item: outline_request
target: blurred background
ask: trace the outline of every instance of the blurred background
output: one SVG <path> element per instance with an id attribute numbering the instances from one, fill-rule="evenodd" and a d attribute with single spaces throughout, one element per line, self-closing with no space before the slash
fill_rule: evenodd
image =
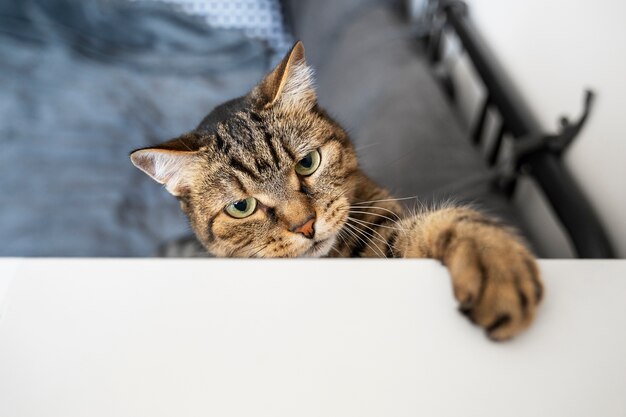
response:
<path id="1" fill-rule="evenodd" d="M 484 163 L 490 146 L 475 146 L 468 138 L 482 112 L 484 136 L 500 131 L 505 145 L 514 139 L 497 111 L 481 111 L 487 92 L 456 34 L 438 31 L 444 8 L 457 3 L 422 0 L 165 0 L 0 0 L 0 256 L 156 256 L 165 246 L 192 233 L 174 198 L 129 163 L 130 150 L 162 142 L 194 128 L 215 105 L 248 92 L 299 38 L 304 41 L 308 61 L 315 68 L 320 104 L 350 131 L 365 171 L 399 197 L 417 196 L 426 204 L 450 198 L 472 203 L 518 227 L 541 257 L 570 257 L 580 255 L 569 232 L 534 180 L 515 171 L 515 187 L 506 190 L 496 185 L 512 157 L 498 156 L 496 163 Z M 626 32 L 619 20 L 626 11 L 626 4 L 605 0 L 598 2 L 564 1 L 469 0 L 467 15 L 498 65 L 546 132 L 558 132 L 558 118 L 565 114 L 575 119 L 581 115 L 583 91 L 591 88 L 596 94 L 595 107 L 577 139 L 559 160 L 583 190 L 617 256 L 626 257 L 626 186 L 626 146 L 622 114 L 626 85 L 621 78 L 626 71 Z M 434 32 L 442 38 L 433 59 Z"/>

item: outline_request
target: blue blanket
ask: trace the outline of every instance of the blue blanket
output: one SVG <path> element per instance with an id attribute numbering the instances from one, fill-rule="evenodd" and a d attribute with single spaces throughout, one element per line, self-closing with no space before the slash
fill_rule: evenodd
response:
<path id="1" fill-rule="evenodd" d="M 211 29 L 201 21 L 177 13 L 159 3 L 121 2 L 98 0 L 0 0 L 0 256 L 146 256 L 154 254 L 158 245 L 190 232 L 174 198 L 129 163 L 128 154 L 132 149 L 160 142 L 191 129 L 218 103 L 244 93 L 259 80 L 268 68 L 269 51 L 259 43 L 252 42 L 237 32 Z"/>

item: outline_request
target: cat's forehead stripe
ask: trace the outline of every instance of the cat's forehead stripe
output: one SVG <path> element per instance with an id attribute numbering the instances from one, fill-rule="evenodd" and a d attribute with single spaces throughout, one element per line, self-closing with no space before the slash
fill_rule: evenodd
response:
<path id="1" fill-rule="evenodd" d="M 282 145 L 282 147 L 283 149 L 287 155 L 288 155 L 292 162 L 294 162 L 297 160 L 297 156 L 295 154 L 286 144 L 281 141 L 278 142 Z"/>
<path id="2" fill-rule="evenodd" d="M 258 123 L 263 123 L 263 119 L 259 114 L 254 111 L 250 111 L 249 114 L 250 119 L 255 122 Z"/>
<path id="3" fill-rule="evenodd" d="M 263 140 L 271 158 L 271 161 L 277 170 L 280 166 L 280 158 L 277 150 L 275 146 L 273 138 L 267 127 L 265 125 L 261 116 L 257 112 L 251 111 L 245 115 L 250 119 L 252 124 L 258 132 L 258 136 Z"/>
<path id="4" fill-rule="evenodd" d="M 263 137 L 272 157 L 272 159 L 276 168 L 280 167 L 280 160 L 276 149 L 274 146 L 271 134 L 266 130 L 264 130 L 263 133 Z"/>
<path id="5" fill-rule="evenodd" d="M 224 140 L 220 134 L 216 131 L 214 134 L 215 140 L 218 150 L 223 152 L 228 153 L 230 149 L 230 145 L 226 142 Z"/>
<path id="6" fill-rule="evenodd" d="M 230 115 L 230 117 L 216 124 L 213 132 L 215 149 L 222 155 L 221 160 L 226 169 L 237 171 L 239 175 L 258 181 L 270 178 L 280 173 L 284 168 L 292 165 L 298 158 L 295 153 L 302 154 L 302 149 L 293 150 L 288 143 L 280 139 L 281 135 L 273 135 L 270 121 L 264 120 L 261 115 L 253 111 L 241 111 Z"/>
<path id="7" fill-rule="evenodd" d="M 291 159 L 291 162 L 295 162 L 296 158 L 290 148 L 282 141 L 275 138 L 270 132 L 268 127 L 264 122 L 262 118 L 258 113 L 251 111 L 247 115 L 256 129 L 259 133 L 259 137 L 261 137 L 265 143 L 266 147 L 269 152 L 276 167 L 279 168 L 280 163 L 279 149 L 281 149 L 283 154 Z M 277 142 L 280 147 L 275 146 Z"/>
<path id="8" fill-rule="evenodd" d="M 238 191 L 245 195 L 249 194 L 247 189 L 244 184 L 238 176 L 233 173 L 232 172 L 229 176 L 230 179 L 232 179 L 238 189 Z"/>
<path id="9" fill-rule="evenodd" d="M 260 173 L 255 172 L 253 168 L 247 165 L 235 157 L 231 156 L 229 164 L 233 169 L 238 171 L 252 178 L 253 180 L 258 181 L 260 180 Z"/>

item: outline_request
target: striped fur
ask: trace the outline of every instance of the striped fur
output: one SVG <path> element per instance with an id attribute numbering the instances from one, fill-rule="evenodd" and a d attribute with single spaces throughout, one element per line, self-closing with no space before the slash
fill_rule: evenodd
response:
<path id="1" fill-rule="evenodd" d="M 408 214 L 401 203 L 372 181 L 359 169 L 355 151 L 345 131 L 316 104 L 311 69 L 305 64 L 303 47 L 299 42 L 277 68 L 246 96 L 223 104 L 210 113 L 195 130 L 161 145 L 136 151 L 131 156 L 133 163 L 177 196 L 199 240 L 213 255 L 229 257 L 428 257 L 441 260 L 451 271 L 454 293 L 463 314 L 484 328 L 491 338 L 499 340 L 511 337 L 529 325 L 544 291 L 535 260 L 514 233 L 496 221 L 468 208 L 450 206 Z M 252 196 L 259 202 L 256 211 L 246 219 L 235 219 L 225 212 L 226 205 Z M 310 177 L 300 177 L 294 170 L 295 165 L 312 150 L 320 150 L 321 165 Z M 311 218 L 315 218 L 313 239 L 291 230 Z"/>

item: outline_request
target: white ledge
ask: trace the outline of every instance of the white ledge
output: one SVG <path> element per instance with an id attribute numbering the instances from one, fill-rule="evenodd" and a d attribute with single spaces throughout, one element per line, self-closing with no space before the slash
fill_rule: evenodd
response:
<path id="1" fill-rule="evenodd" d="M 626 261 L 540 261 L 546 283 L 546 298 L 533 327 L 514 341 L 499 344 L 491 342 L 456 311 L 446 269 L 430 260 L 262 260 L 0 259 L 0 289 L 8 289 L 0 297 L 0 417 L 177 416 L 367 417 L 372 416 L 626 416 Z"/>

